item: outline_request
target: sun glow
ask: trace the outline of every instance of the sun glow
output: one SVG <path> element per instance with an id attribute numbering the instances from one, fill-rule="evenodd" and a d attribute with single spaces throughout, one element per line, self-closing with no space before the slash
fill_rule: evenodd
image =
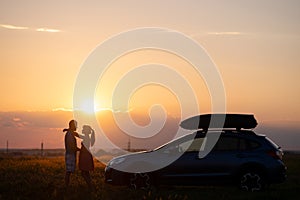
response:
<path id="1" fill-rule="evenodd" d="M 94 114 L 95 112 L 95 107 L 93 103 L 93 100 L 88 99 L 84 101 L 83 102 L 81 106 L 80 110 L 87 114 Z"/>

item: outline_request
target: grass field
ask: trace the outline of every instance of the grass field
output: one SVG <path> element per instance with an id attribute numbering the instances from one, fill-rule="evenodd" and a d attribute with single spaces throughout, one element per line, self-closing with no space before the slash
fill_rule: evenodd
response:
<path id="1" fill-rule="evenodd" d="M 133 190 L 123 186 L 113 186 L 105 184 L 103 175 L 104 167 L 101 163 L 95 161 L 95 170 L 92 174 L 92 178 L 96 186 L 96 191 L 92 193 L 89 192 L 78 170 L 72 175 L 70 188 L 66 191 L 64 187 L 64 174 L 65 166 L 63 157 L 48 158 L 28 157 L 11 158 L 9 157 L 0 157 L 0 199 L 92 199 L 182 199 L 254 199 L 258 200 L 277 199 L 298 199 L 300 190 L 300 155 L 290 154 L 286 154 L 284 160 L 288 168 L 288 179 L 284 183 L 271 186 L 264 191 L 252 193 L 240 191 L 235 186 L 204 186 L 198 187 L 161 186 L 160 188 L 153 188 L 147 191 L 143 190 Z"/>

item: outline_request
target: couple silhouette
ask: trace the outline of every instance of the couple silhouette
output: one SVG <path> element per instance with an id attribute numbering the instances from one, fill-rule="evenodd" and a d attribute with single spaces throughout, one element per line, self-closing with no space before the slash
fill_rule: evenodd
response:
<path id="1" fill-rule="evenodd" d="M 64 141 L 65 143 L 65 161 L 66 165 L 65 184 L 68 189 L 68 187 L 70 182 L 70 178 L 71 174 L 75 172 L 76 164 L 76 159 L 77 151 L 79 151 L 79 161 L 78 165 L 80 170 L 81 170 L 81 174 L 84 179 L 90 190 L 94 190 L 94 186 L 91 179 L 90 171 L 94 170 L 94 164 L 92 155 L 89 150 L 90 147 L 94 145 L 95 141 L 95 133 L 93 129 L 88 125 L 84 125 L 82 130 L 82 134 L 76 133 L 77 127 L 77 121 L 71 120 L 69 123 L 69 128 L 63 130 L 63 132 L 66 132 Z M 81 146 L 80 150 L 77 146 L 76 137 L 82 139 Z"/>

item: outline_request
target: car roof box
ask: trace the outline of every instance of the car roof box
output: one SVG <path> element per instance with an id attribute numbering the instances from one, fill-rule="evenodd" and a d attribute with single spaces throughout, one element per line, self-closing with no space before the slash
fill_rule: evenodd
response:
<path id="1" fill-rule="evenodd" d="M 228 129 L 232 128 L 237 129 L 252 129 L 256 127 L 257 126 L 257 122 L 253 114 L 205 114 L 203 115 L 199 115 L 183 120 L 180 124 L 181 127 L 185 129 L 192 130 L 197 130 L 201 129 L 205 130 L 212 129 Z"/>

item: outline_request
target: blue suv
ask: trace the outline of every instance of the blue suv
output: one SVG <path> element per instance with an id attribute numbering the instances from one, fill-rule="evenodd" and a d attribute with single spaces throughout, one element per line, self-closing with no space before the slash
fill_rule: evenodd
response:
<path id="1" fill-rule="evenodd" d="M 221 117 L 225 117 L 224 126 L 219 130 L 210 130 L 216 128 L 208 126 L 211 115 L 200 116 L 200 120 L 196 121 L 198 130 L 193 133 L 181 137 L 151 151 L 140 152 L 116 157 L 109 162 L 105 169 L 105 180 L 107 183 L 128 185 L 135 188 L 147 188 L 151 185 L 170 184 L 182 185 L 217 184 L 237 184 L 241 189 L 249 191 L 258 191 L 264 189 L 265 186 L 274 183 L 282 183 L 286 178 L 286 167 L 282 160 L 283 153 L 280 147 L 279 147 L 266 136 L 257 134 L 248 128 L 256 127 L 256 121 L 252 115 L 230 115 L 228 114 Z M 207 155 L 201 156 L 207 147 L 208 142 L 210 138 L 216 138 L 217 135 L 217 141 Z M 181 126 L 186 128 L 191 126 L 196 117 L 182 122 Z M 169 159 L 173 161 L 161 168 L 155 166 Z M 127 170 L 134 168 L 134 171 Z"/>

